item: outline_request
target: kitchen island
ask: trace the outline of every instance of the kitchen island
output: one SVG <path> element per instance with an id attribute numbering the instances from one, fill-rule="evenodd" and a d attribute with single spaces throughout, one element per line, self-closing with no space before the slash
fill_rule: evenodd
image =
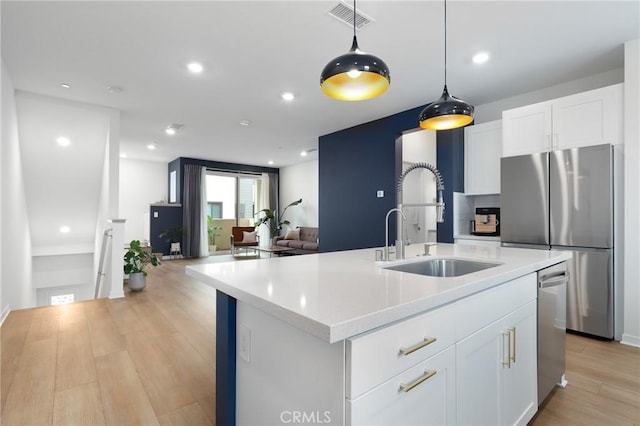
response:
<path id="1" fill-rule="evenodd" d="M 501 424 L 526 423 L 537 410 L 535 337 L 536 317 L 536 271 L 571 258 L 569 253 L 464 245 L 437 244 L 430 257 L 422 256 L 423 245 L 407 246 L 405 261 L 375 262 L 375 249 L 369 249 L 282 258 L 188 266 L 187 274 L 217 288 L 217 407 L 219 424 L 462 424 L 483 423 Z M 500 265 L 458 277 L 432 277 L 384 269 L 398 263 L 419 261 L 436 257 L 458 258 L 496 263 Z"/>

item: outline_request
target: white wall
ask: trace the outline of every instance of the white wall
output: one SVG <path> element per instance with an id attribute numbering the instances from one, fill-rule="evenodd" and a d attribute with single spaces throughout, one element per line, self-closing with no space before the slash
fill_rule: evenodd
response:
<path id="1" fill-rule="evenodd" d="M 640 347 L 640 261 L 640 228 L 638 224 L 640 217 L 640 174 L 638 165 L 640 164 L 640 39 L 636 39 L 625 44 L 625 75 L 624 106 L 625 114 L 624 118 L 625 184 L 624 211 L 625 221 L 624 262 L 624 325 L 622 337 L 622 342 Z"/>
<path id="2" fill-rule="evenodd" d="M 127 243 L 134 239 L 143 240 L 148 239 L 148 217 L 150 210 L 150 204 L 168 199 L 168 163 L 128 159 L 120 159 L 119 202 L 119 214 L 120 218 L 126 219 L 124 241 Z"/>
<path id="3" fill-rule="evenodd" d="M 437 167 L 436 132 L 431 130 L 419 130 L 403 134 L 402 138 L 403 172 L 412 164 L 422 162 L 431 164 Z M 403 207 L 406 218 L 403 224 L 404 236 L 411 243 L 423 243 L 429 241 L 436 241 L 437 237 L 436 228 L 436 207 Z M 417 169 L 408 174 L 404 180 L 403 191 L 403 203 L 431 203 L 436 201 L 437 188 L 435 176 L 429 171 L 425 169 Z"/>
<path id="4" fill-rule="evenodd" d="M 289 208 L 283 218 L 290 221 L 292 228 L 299 226 L 319 227 L 319 222 L 318 217 L 319 191 L 318 168 L 318 160 L 311 161 L 281 168 L 279 172 L 279 211 L 292 202 L 301 198 L 303 200 L 300 205 Z"/>
<path id="5" fill-rule="evenodd" d="M 0 153 L 0 176 L 2 214 L 0 218 L 0 253 L 1 257 L 0 282 L 1 303 L 0 308 L 0 320 L 4 319 L 9 310 L 30 307 L 34 305 L 31 282 L 31 241 L 27 210 L 22 162 L 19 140 L 14 86 L 3 61 L 2 63 L 1 86 L 2 102 L 1 114 L 2 118 Z"/>

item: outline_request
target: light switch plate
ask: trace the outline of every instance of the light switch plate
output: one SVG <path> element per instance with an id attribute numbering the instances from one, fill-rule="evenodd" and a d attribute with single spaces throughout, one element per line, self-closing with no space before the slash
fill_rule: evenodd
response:
<path id="1" fill-rule="evenodd" d="M 158 218 L 159 214 L 158 216 L 158 211 L 154 211 L 154 218 Z"/>
<path id="2" fill-rule="evenodd" d="M 382 190 L 378 190 L 377 193 L 377 198 L 383 198 L 384 196 L 384 191 Z"/>

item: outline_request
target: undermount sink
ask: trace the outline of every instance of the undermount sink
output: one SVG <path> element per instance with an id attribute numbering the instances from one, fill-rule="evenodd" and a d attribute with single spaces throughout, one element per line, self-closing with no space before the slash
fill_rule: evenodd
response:
<path id="1" fill-rule="evenodd" d="M 434 258 L 425 260 L 384 267 L 384 269 L 434 277 L 456 277 L 476 272 L 501 265 L 501 263 L 477 261 L 454 258 Z"/>

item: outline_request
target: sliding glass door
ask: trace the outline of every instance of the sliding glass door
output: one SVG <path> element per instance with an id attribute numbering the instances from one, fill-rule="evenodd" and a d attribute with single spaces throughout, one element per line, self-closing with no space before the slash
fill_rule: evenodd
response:
<path id="1" fill-rule="evenodd" d="M 259 175 L 238 174 L 208 171 L 206 181 L 207 205 L 207 213 L 213 220 L 213 231 L 215 235 L 212 239 L 212 234 L 210 230 L 210 246 L 215 245 L 218 250 L 226 250 L 230 248 L 231 226 L 253 226 L 256 219 L 255 214 L 264 207 L 260 207 L 262 179 Z"/>

